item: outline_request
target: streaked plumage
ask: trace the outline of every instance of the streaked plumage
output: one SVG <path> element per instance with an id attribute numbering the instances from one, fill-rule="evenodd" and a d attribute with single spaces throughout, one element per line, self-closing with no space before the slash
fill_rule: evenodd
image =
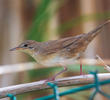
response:
<path id="1" fill-rule="evenodd" d="M 27 40 L 20 44 L 18 47 L 11 49 L 11 51 L 15 50 L 19 50 L 25 52 L 29 54 L 36 59 L 38 63 L 46 66 L 54 66 L 58 65 L 71 64 L 69 63 L 74 62 L 74 60 L 79 58 L 81 53 L 84 52 L 88 45 L 94 38 L 98 33 L 99 35 L 99 32 L 98 31 L 104 26 L 110 22 L 110 20 L 109 20 L 104 23 L 100 25 L 91 31 L 85 34 L 81 34 L 76 36 L 73 36 L 69 37 L 56 40 L 52 40 L 45 42 L 37 42 L 33 40 Z"/>

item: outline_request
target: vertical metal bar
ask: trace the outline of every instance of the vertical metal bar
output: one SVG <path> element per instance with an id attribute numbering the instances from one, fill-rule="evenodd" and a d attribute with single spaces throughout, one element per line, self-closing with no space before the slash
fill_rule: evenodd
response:
<path id="1" fill-rule="evenodd" d="M 53 91 L 55 100 L 59 100 L 59 95 L 58 86 L 55 84 L 49 82 L 47 83 L 52 89 L 53 87 Z"/>

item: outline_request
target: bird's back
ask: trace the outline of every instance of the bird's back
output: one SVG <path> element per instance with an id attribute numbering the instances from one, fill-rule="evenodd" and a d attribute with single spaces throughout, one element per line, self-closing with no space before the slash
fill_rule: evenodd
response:
<path id="1" fill-rule="evenodd" d="M 46 42 L 42 42 L 40 46 L 39 51 L 40 56 L 39 57 L 43 60 L 48 61 L 48 63 L 52 62 L 53 63 L 54 61 L 54 63 L 56 62 L 57 63 L 61 61 L 70 60 L 70 59 L 79 58 L 80 54 L 80 53 L 84 52 L 88 45 L 94 38 L 98 33 L 97 32 L 104 26 L 110 22 L 110 21 L 106 21 L 105 23 L 100 25 L 91 31 L 85 34 L 81 34 L 76 36 L 69 37 L 57 40 L 53 40 Z M 49 61 L 50 59 L 50 62 Z"/>

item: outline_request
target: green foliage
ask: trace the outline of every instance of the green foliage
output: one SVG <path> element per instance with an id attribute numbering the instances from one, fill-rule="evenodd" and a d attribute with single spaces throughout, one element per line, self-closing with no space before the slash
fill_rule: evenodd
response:
<path id="1" fill-rule="evenodd" d="M 53 0 L 41 0 L 41 2 L 38 8 L 37 9 L 33 22 L 32 26 L 29 31 L 27 37 L 29 39 L 40 41 L 44 40 L 43 39 L 43 36 L 46 29 L 47 24 L 46 23 L 48 22 L 49 18 L 48 6 L 49 6 L 52 1 Z"/>
<path id="2" fill-rule="evenodd" d="M 99 13 L 98 12 L 96 13 L 91 14 L 87 15 L 82 15 L 76 18 L 72 19 L 71 19 L 60 25 L 59 24 L 58 30 L 60 34 L 63 34 L 63 32 L 66 32 L 76 26 L 82 23 L 83 22 L 91 21 L 98 20 L 110 19 L 110 10 L 109 12 Z"/>
<path id="3" fill-rule="evenodd" d="M 55 9 L 51 6 L 53 5 L 51 4 L 56 2 L 52 0 L 41 0 L 40 3 L 36 9 L 35 16 L 34 16 L 32 25 L 27 35 L 27 39 L 40 41 L 44 41 L 48 34 L 47 32 L 48 28 L 48 24 L 49 22 L 52 18 L 59 10 L 60 6 L 61 8 L 64 3 L 65 2 L 61 2 L 64 0 L 58 1 L 58 4 L 55 6 L 57 6 Z M 106 19 L 110 18 L 110 13 L 109 11 L 107 12 L 100 13 L 96 12 L 98 13 L 94 13 L 87 15 L 82 15 L 76 18 L 72 19 L 69 20 L 62 24 L 59 24 L 56 30 L 58 30 L 58 34 L 64 34 L 62 33 L 66 32 L 76 26 L 82 23 L 83 22 L 94 20 L 99 20 Z M 53 8 L 54 10 L 52 11 Z"/>
<path id="4" fill-rule="evenodd" d="M 59 8 L 59 5 L 56 5 L 56 7 L 52 6 L 56 3 L 56 0 L 55 1 L 53 0 L 41 0 L 39 5 L 37 9 L 36 10 L 35 17 L 34 17 L 32 25 L 27 35 L 27 39 L 40 41 L 40 42 L 45 40 L 45 39 L 48 35 L 47 31 L 49 26 L 49 24 L 48 26 L 49 22 L 53 17 L 56 13 L 58 8 Z"/>

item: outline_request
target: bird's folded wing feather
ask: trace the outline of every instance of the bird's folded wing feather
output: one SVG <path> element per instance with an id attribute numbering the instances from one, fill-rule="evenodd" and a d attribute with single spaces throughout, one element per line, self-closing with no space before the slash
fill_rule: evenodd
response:
<path id="1" fill-rule="evenodd" d="M 44 55 L 56 53 L 66 48 L 71 47 L 69 49 L 73 50 L 71 49 L 76 48 L 77 45 L 78 47 L 78 43 L 79 43 L 81 39 L 83 34 L 82 34 L 74 37 L 69 37 L 57 40 L 53 40 L 46 42 L 43 44 L 42 45 L 43 49 L 42 47 L 41 53 L 43 53 L 45 51 Z"/>

